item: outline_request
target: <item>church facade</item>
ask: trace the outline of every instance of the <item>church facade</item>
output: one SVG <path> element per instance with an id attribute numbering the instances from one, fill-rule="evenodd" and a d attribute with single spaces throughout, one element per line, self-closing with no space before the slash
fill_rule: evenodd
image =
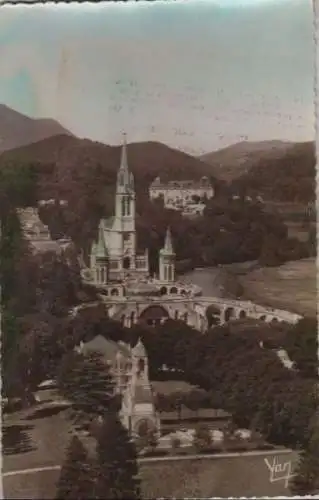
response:
<path id="1" fill-rule="evenodd" d="M 120 283 L 127 279 L 136 280 L 146 279 L 150 277 L 148 248 L 141 252 L 138 249 L 136 227 L 136 196 L 133 175 L 128 166 L 126 138 L 124 136 L 119 170 L 117 175 L 114 216 L 100 219 L 97 240 L 93 242 L 91 249 L 90 264 L 91 278 L 98 285 L 105 286 L 111 283 Z M 159 280 L 169 283 L 175 281 L 175 256 L 170 229 L 168 227 L 166 235 L 164 246 L 159 255 Z M 119 296 L 124 294 L 119 291 Z"/>
<path id="2" fill-rule="evenodd" d="M 160 436 L 160 419 L 155 407 L 154 401 L 155 397 L 149 378 L 148 359 L 147 353 L 140 339 L 134 347 L 122 342 L 116 342 L 109 340 L 102 336 L 98 335 L 86 343 L 82 343 L 76 348 L 77 352 L 87 355 L 91 352 L 98 352 L 109 369 L 113 377 L 115 385 L 115 392 L 121 395 L 121 408 L 119 414 L 122 422 L 134 439 L 142 438 L 152 434 L 158 437 Z"/>

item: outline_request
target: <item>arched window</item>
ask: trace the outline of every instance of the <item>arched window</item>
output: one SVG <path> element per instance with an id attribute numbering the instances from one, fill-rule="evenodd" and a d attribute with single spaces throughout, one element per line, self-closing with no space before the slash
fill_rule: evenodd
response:
<path id="1" fill-rule="evenodd" d="M 167 281 L 167 267 L 165 264 L 164 269 L 164 281 Z"/>
<path id="2" fill-rule="evenodd" d="M 123 268 L 126 269 L 130 269 L 130 265 L 131 265 L 130 259 L 129 257 L 125 257 L 123 260 Z"/>
<path id="3" fill-rule="evenodd" d="M 138 364 L 138 374 L 140 374 L 144 372 L 145 366 L 145 360 L 143 359 L 139 359 Z"/>
<path id="4" fill-rule="evenodd" d="M 169 274 L 168 279 L 169 281 L 173 281 L 173 269 L 172 265 L 169 265 L 168 270 L 169 270 Z"/>
<path id="5" fill-rule="evenodd" d="M 126 202 L 125 198 L 122 198 L 121 203 L 122 216 L 125 216 L 126 214 Z"/>
<path id="6" fill-rule="evenodd" d="M 124 173 L 121 172 L 119 175 L 119 183 L 122 187 L 124 184 Z"/>
<path id="7" fill-rule="evenodd" d="M 126 215 L 130 215 L 131 213 L 131 203 L 129 198 L 126 198 Z"/>

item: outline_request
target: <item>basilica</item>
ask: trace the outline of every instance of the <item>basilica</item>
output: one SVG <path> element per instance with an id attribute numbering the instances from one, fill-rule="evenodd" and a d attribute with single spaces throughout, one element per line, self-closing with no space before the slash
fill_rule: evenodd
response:
<path id="1" fill-rule="evenodd" d="M 114 216 L 100 219 L 97 240 L 92 243 L 90 261 L 90 277 L 96 285 L 103 287 L 106 292 L 110 285 L 136 283 L 149 281 L 150 276 L 148 248 L 142 252 L 138 251 L 136 228 L 136 198 L 133 173 L 129 171 L 126 140 L 124 135 L 120 164 L 117 176 L 115 199 L 115 207 Z M 159 255 L 159 272 L 158 281 L 164 283 L 173 283 L 175 279 L 175 256 L 170 229 L 168 227 L 164 244 Z M 129 290 L 112 286 L 113 296 L 122 296 Z"/>

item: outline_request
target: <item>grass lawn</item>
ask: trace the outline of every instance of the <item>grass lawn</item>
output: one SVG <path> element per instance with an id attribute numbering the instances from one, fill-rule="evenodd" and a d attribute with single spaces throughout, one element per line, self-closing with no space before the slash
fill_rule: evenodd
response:
<path id="1" fill-rule="evenodd" d="M 284 481 L 270 482 L 269 471 L 264 461 L 264 457 L 239 457 L 237 458 L 188 460 L 169 462 L 145 463 L 140 466 L 140 473 L 142 493 L 142 498 L 208 498 L 213 496 L 222 497 L 239 497 L 286 496 L 291 494 L 285 487 Z M 3 478 L 5 499 L 54 499 L 59 472 L 55 470 Z M 294 463 L 296 458 L 295 454 L 278 456 L 281 464 L 290 460 Z M 267 457 L 271 463 L 273 457 Z"/>
<path id="2" fill-rule="evenodd" d="M 30 409 L 23 414 L 13 415 L 3 418 L 2 429 L 2 472 L 42 466 L 60 464 L 63 459 L 66 447 L 67 447 L 71 436 L 69 432 L 70 425 L 66 418 L 64 407 L 58 407 L 45 409 L 37 408 Z"/>
<path id="3" fill-rule="evenodd" d="M 317 312 L 316 278 L 317 272 L 315 258 L 310 258 L 297 261 L 291 261 L 279 267 L 273 267 L 257 269 L 240 278 L 244 288 L 244 298 L 254 301 L 260 304 L 289 310 L 298 314 L 316 316 Z"/>
<path id="4" fill-rule="evenodd" d="M 285 487 L 284 482 L 270 483 L 268 470 L 263 457 L 239 457 L 235 458 L 223 458 L 216 460 L 190 460 L 162 463 L 143 464 L 140 470 L 143 498 L 208 498 L 214 496 L 224 497 L 257 496 L 266 496 L 289 495 L 289 491 Z M 296 454 L 288 455 L 282 455 L 279 459 L 280 463 L 296 459 Z M 268 457 L 271 463 L 273 457 Z"/>
<path id="5" fill-rule="evenodd" d="M 184 460 L 169 462 L 146 463 L 140 464 L 140 475 L 142 483 L 143 498 L 151 498 L 162 497 L 170 498 L 224 496 L 272 496 L 290 494 L 284 487 L 284 482 L 270 483 L 268 470 L 262 457 L 241 457 L 235 458 L 212 460 L 207 459 L 191 460 Z M 3 438 L 3 472 L 14 471 L 61 464 L 64 458 L 66 448 L 70 440 L 69 427 L 64 408 L 59 407 L 50 409 L 32 408 L 22 414 L 6 416 L 2 426 Z M 15 498 L 44 499 L 53 499 L 55 495 L 55 487 L 59 472 L 52 470 L 3 478 L 5 498 L 11 499 Z M 283 455 L 280 460 L 287 461 L 291 456 Z"/>

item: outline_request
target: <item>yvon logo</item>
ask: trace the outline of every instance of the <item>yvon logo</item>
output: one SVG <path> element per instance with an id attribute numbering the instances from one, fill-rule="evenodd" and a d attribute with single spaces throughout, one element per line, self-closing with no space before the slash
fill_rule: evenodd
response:
<path id="1" fill-rule="evenodd" d="M 285 487 L 287 488 L 289 484 L 289 480 L 297 474 L 292 474 L 292 465 L 290 460 L 281 464 L 278 457 L 274 457 L 271 464 L 266 457 L 264 460 L 270 472 L 270 482 L 272 483 L 278 481 L 285 481 Z"/>

